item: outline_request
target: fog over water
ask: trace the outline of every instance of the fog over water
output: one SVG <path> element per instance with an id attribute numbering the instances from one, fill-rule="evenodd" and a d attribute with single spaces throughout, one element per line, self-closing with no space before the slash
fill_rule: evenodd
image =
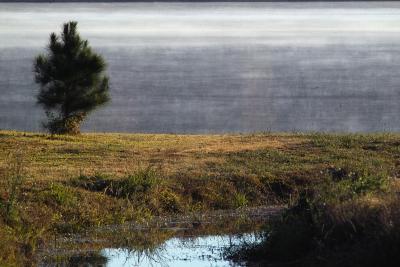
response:
<path id="1" fill-rule="evenodd" d="M 93 48 L 105 56 L 111 81 L 112 102 L 92 114 L 84 126 L 85 131 L 130 132 L 166 132 L 189 133 L 271 131 L 400 131 L 400 2 L 376 2 L 326 3 L 52 3 L 0 3 L 0 129 L 39 131 L 45 113 L 34 103 L 38 88 L 33 81 L 32 62 L 35 55 L 44 51 L 51 31 L 59 32 L 64 21 L 77 20 L 81 35 L 88 39 Z"/>

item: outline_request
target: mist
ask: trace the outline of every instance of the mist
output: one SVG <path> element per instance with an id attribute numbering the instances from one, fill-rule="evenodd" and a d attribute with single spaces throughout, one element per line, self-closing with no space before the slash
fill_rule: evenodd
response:
<path id="1" fill-rule="evenodd" d="M 40 131 L 44 113 L 34 102 L 39 87 L 33 81 L 32 62 L 36 54 L 45 52 L 50 32 L 59 32 L 64 21 L 76 20 L 82 37 L 89 40 L 91 46 L 106 58 L 110 77 L 112 102 L 93 113 L 83 127 L 84 131 L 207 133 L 269 131 L 323 131 L 358 132 L 399 131 L 400 77 L 399 73 L 400 55 L 400 3 L 392 2 L 340 3 L 93 3 L 22 4 L 0 3 L 0 128 L 33 131 Z"/>

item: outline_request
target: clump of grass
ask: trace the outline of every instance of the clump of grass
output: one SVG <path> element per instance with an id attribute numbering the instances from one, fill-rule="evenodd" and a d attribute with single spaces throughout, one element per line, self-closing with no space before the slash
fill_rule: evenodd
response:
<path id="1" fill-rule="evenodd" d="M 162 180 L 159 176 L 156 170 L 150 167 L 146 167 L 148 168 L 138 170 L 138 171 L 130 175 L 125 178 L 120 180 L 113 183 L 112 184 L 110 189 L 115 196 L 129 198 L 133 198 L 139 194 L 146 193 L 153 190 L 162 184 Z"/>
<path id="2" fill-rule="evenodd" d="M 51 204 L 58 206 L 67 206 L 74 207 L 76 206 L 78 201 L 77 198 L 70 188 L 62 184 L 58 183 L 51 183 L 47 191 L 46 189 L 42 194 L 43 201 L 46 203 Z"/>
<path id="3" fill-rule="evenodd" d="M 109 177 L 103 174 L 99 173 L 96 174 L 92 176 L 87 176 L 82 174 L 76 178 L 71 179 L 70 184 L 75 187 L 80 187 L 90 191 L 95 191 L 99 192 L 100 191 L 107 191 L 107 190 L 112 182 Z"/>
<path id="4" fill-rule="evenodd" d="M 235 206 L 238 208 L 244 207 L 248 205 L 248 200 L 246 196 L 247 195 L 239 192 L 237 192 L 234 196 Z"/>
<path id="5" fill-rule="evenodd" d="M 158 206 L 164 211 L 170 213 L 181 213 L 187 208 L 185 208 L 183 203 L 182 202 L 181 196 L 169 189 L 166 189 L 161 191 L 158 199 L 159 203 Z"/>
<path id="6" fill-rule="evenodd" d="M 124 198 L 133 199 L 139 195 L 147 193 L 153 190 L 158 187 L 162 186 L 163 182 L 159 174 L 155 169 L 151 167 L 147 167 L 139 170 L 120 179 L 112 179 L 105 175 L 101 174 L 97 174 L 93 176 L 89 176 L 81 175 L 77 178 L 71 180 L 70 184 L 74 186 L 81 187 L 87 190 L 101 192 L 103 192 L 108 195 L 120 198 Z"/>

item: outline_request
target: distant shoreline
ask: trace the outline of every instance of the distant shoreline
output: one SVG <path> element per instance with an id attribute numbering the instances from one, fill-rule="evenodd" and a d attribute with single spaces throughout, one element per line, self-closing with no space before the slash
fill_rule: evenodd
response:
<path id="1" fill-rule="evenodd" d="M 0 3 L 156 3 L 160 2 L 169 3 L 167 2 L 176 3 L 190 3 L 225 2 L 249 3 L 256 2 L 266 2 L 270 3 L 277 2 L 277 3 L 282 2 L 293 2 L 297 3 L 306 2 L 396 2 L 400 1 L 400 0 L 247 0 L 249 1 L 243 0 L 193 0 L 195 1 L 189 0 L 154 0 L 156 1 L 150 0 L 0 0 Z"/>

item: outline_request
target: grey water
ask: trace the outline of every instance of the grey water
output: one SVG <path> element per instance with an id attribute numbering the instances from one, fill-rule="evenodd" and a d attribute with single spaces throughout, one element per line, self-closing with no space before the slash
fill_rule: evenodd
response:
<path id="1" fill-rule="evenodd" d="M 400 131 L 400 2 L 344 2 L 304 3 L 263 3 L 0 3 L 0 129 L 11 129 L 40 132 L 44 113 L 34 102 L 38 89 L 33 80 L 32 61 L 37 54 L 45 51 L 50 32 L 59 32 L 62 22 L 77 20 L 81 35 L 88 39 L 93 48 L 105 57 L 111 82 L 111 103 L 93 113 L 83 127 L 84 131 L 111 132 L 146 132 L 207 133 L 269 131 L 329 131 L 352 132 Z"/>

